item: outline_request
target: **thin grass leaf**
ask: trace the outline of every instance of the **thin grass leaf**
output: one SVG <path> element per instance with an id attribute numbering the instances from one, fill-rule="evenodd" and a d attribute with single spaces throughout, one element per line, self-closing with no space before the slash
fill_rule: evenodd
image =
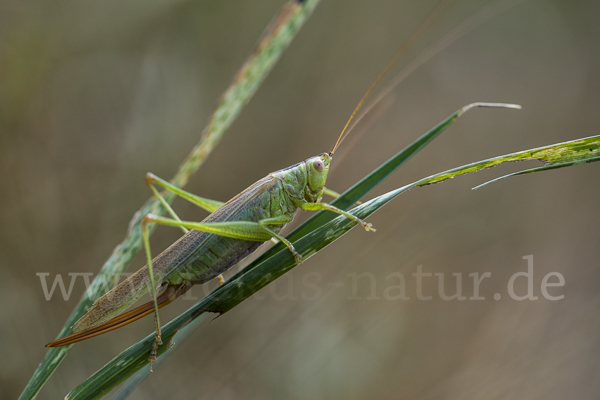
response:
<path id="1" fill-rule="evenodd" d="M 421 186 L 438 183 L 456 176 L 489 168 L 508 162 L 532 160 L 542 161 L 545 165 L 541 167 L 526 170 L 506 175 L 477 186 L 472 189 L 477 189 L 488 184 L 508 177 L 562 168 L 582 164 L 600 161 L 600 136 L 593 136 L 586 138 L 570 141 L 524 151 L 496 157 L 470 164 L 435 175 L 425 179 L 417 185 Z"/>
<path id="2" fill-rule="evenodd" d="M 163 355 L 176 332 L 189 324 L 197 325 L 195 319 L 206 312 L 223 314 L 297 265 L 294 258 L 286 247 L 282 245 L 275 246 L 187 311 L 163 327 L 162 336 L 165 344 L 158 348 L 159 357 Z M 141 369 L 148 368 L 148 355 L 154 340 L 154 333 L 124 351 L 71 392 L 68 399 L 98 399 Z M 458 110 L 413 143 L 383 164 L 337 199 L 337 203 L 347 207 L 360 199 L 411 157 L 422 149 L 466 111 L 475 107 L 501 107 L 518 108 L 518 106 L 486 103 L 474 103 Z M 297 251 L 306 259 L 310 257 L 343 235 L 355 226 L 354 222 L 344 217 L 330 219 L 328 214 L 317 213 L 287 237 L 293 241 Z M 361 218 L 367 217 L 402 191 L 414 186 L 408 185 L 395 194 L 385 194 L 355 208 L 351 212 Z M 127 394 L 142 381 L 146 374 L 140 371 L 136 376 L 136 382 L 129 383 L 124 390 Z"/>
<path id="3" fill-rule="evenodd" d="M 307 0 L 288 2 L 267 28 L 254 51 L 245 63 L 219 102 L 202 134 L 201 139 L 181 165 L 171 182 L 182 188 L 193 173 L 197 171 L 220 140 L 225 131 L 237 117 L 244 106 L 250 99 L 320 0 Z M 113 286 L 118 277 L 123 273 L 142 246 L 140 223 L 143 216 L 149 213 L 162 214 L 164 210 L 158 201 L 151 198 L 134 214 L 125 238 L 114 250 L 58 334 L 57 338 L 70 334 L 70 327 L 83 315 L 93 302 Z M 71 346 L 50 349 L 40 364 L 19 398 L 24 399 L 33 399 L 67 354 Z M 169 203 L 173 201 L 175 195 L 167 194 L 165 197 Z"/>
<path id="4" fill-rule="evenodd" d="M 593 162 L 600 161 L 600 157 L 594 157 L 580 161 L 575 161 L 561 164 L 551 165 L 525 170 L 505 175 L 489 181 L 472 188 L 474 190 L 476 190 L 491 183 L 510 177 L 515 176 L 538 172 L 551 170 L 556 169 Z"/>

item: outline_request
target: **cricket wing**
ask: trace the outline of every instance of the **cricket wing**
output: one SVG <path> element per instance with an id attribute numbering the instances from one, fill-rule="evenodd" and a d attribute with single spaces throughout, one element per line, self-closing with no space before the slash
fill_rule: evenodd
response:
<path id="1" fill-rule="evenodd" d="M 59 347 L 72 344 L 84 340 L 112 331 L 135 321 L 154 312 L 154 301 L 150 301 L 128 312 L 121 314 L 110 320 L 95 326 L 72 334 L 47 344 L 46 347 Z M 185 293 L 192 286 L 188 281 L 179 285 L 169 285 L 161 295 L 157 299 L 158 308 L 161 308 L 173 301 L 178 297 Z"/>
<path id="2" fill-rule="evenodd" d="M 150 290 L 150 280 L 147 267 L 144 267 L 101 297 L 95 301 L 86 314 L 81 317 L 71 328 L 72 332 L 77 332 L 91 328 L 101 324 L 111 319 L 131 306 Z M 155 273 L 156 282 L 161 282 L 160 277 Z"/>

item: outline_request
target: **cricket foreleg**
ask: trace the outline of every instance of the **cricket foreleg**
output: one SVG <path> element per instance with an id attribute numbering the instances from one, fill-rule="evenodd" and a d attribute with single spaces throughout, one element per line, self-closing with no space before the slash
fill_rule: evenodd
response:
<path id="1" fill-rule="evenodd" d="M 339 214 L 343 215 L 348 218 L 360 224 L 364 227 L 366 231 L 371 231 L 375 232 L 376 231 L 372 226 L 372 224 L 365 221 L 349 213 L 329 204 L 325 203 L 303 203 L 301 207 L 303 211 L 304 210 L 311 211 L 323 210 L 327 210 Z"/>

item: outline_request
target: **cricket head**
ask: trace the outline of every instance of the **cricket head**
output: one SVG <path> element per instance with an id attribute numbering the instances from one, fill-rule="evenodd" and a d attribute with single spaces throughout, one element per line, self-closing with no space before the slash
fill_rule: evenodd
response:
<path id="1" fill-rule="evenodd" d="M 305 161 L 307 176 L 307 185 L 310 192 L 318 194 L 318 199 L 320 200 L 326 181 L 330 163 L 332 158 L 328 153 L 323 153 L 321 154 L 310 158 Z"/>

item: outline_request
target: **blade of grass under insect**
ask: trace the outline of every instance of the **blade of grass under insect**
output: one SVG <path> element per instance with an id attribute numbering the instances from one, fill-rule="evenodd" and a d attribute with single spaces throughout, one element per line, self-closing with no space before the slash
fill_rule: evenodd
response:
<path id="1" fill-rule="evenodd" d="M 168 355 L 174 353 L 174 350 L 185 342 L 198 327 L 203 322 L 211 316 L 208 314 L 203 314 L 178 330 L 177 335 L 177 340 L 172 342 L 170 349 L 171 351 L 163 353 L 157 357 L 158 361 L 152 365 L 157 368 Z M 125 400 L 151 373 L 150 368 L 141 368 L 128 380 L 120 387 L 112 398 L 112 400 Z"/>
<path id="2" fill-rule="evenodd" d="M 250 99 L 320 0 L 307 0 L 305 1 L 290 1 L 273 20 L 264 33 L 254 51 L 245 63 L 219 102 L 202 134 L 201 139 L 181 165 L 171 182 L 180 187 L 184 187 L 190 176 L 197 171 L 209 154 L 220 140 L 224 132 L 236 118 L 244 106 Z M 64 325 L 57 338 L 70 333 L 70 327 L 82 316 L 95 300 L 112 287 L 120 275 L 125 270 L 142 246 L 140 223 L 143 216 L 149 213 L 162 214 L 163 209 L 157 200 L 150 199 L 134 214 L 125 238 L 114 250 L 89 288 Z M 65 357 L 71 346 L 49 349 L 19 398 L 24 399 L 32 399 Z M 164 197 L 171 203 L 174 199 L 173 195 L 168 194 Z"/>
<path id="3" fill-rule="evenodd" d="M 440 182 L 453 177 L 487 168 L 505 162 L 534 159 L 547 163 L 547 167 L 568 164 L 572 165 L 598 160 L 597 153 L 600 149 L 600 135 L 588 138 L 572 141 L 497 157 L 449 170 L 420 180 L 377 197 L 354 208 L 350 212 L 360 218 L 366 218 L 400 194 L 412 188 Z M 287 248 L 276 252 L 269 258 L 261 262 L 255 261 L 253 268 L 243 270 L 185 312 L 163 327 L 163 339 L 171 340 L 180 327 L 188 324 L 199 316 L 207 312 L 223 314 L 259 290 L 296 266 L 295 260 Z M 154 339 L 154 332 L 144 339 L 123 352 L 69 394 L 69 399 L 97 399 L 141 368 L 147 368 L 147 358 Z M 310 257 L 342 236 L 357 224 L 341 215 L 305 235 L 293 243 L 296 249 L 306 259 Z M 163 354 L 167 349 L 167 345 L 159 346 L 158 353 Z"/>
<path id="4" fill-rule="evenodd" d="M 195 306 L 165 326 L 163 333 L 166 342 L 171 339 L 180 326 L 188 324 L 205 311 L 225 312 L 296 265 L 287 248 L 277 250 L 277 246 L 270 249 L 268 258 L 260 257 L 246 268 L 234 276 L 229 281 L 202 300 Z M 72 392 L 69 398 L 99 398 L 147 364 L 146 346 L 150 346 L 153 340 L 153 335 L 151 341 L 147 338 L 123 352 Z M 412 144 L 383 164 L 340 197 L 349 204 L 353 204 L 436 137 L 461 115 L 466 111 L 477 106 L 491 106 L 485 103 L 475 103 L 465 107 L 452 114 L 433 129 L 418 139 Z M 353 227 L 353 223 L 340 225 L 340 229 L 322 231 L 323 227 L 329 227 L 333 221 L 329 218 L 317 220 L 318 227 L 298 236 L 303 237 L 293 243 L 304 258 L 308 258 L 327 245 L 334 241 Z M 375 207 L 362 205 L 352 210 L 353 213 L 371 213 L 383 205 L 373 201 L 368 202 Z M 142 379 L 128 385 L 126 391 L 130 392 Z M 316 215 L 304 225 L 315 226 Z M 167 347 L 160 346 L 159 355 L 163 354 Z M 347 219 L 343 218 L 334 220 L 337 224 Z M 143 372 L 138 377 L 143 379 Z"/>

